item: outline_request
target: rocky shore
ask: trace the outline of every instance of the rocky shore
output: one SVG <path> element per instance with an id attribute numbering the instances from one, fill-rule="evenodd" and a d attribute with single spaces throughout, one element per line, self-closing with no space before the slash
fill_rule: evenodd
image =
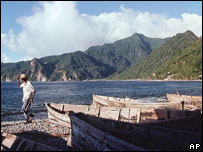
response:
<path id="1" fill-rule="evenodd" d="M 43 144 L 48 145 L 55 148 L 59 150 L 71 150 L 71 148 L 67 146 L 67 140 L 69 136 L 70 131 L 68 127 L 61 126 L 50 122 L 49 121 L 48 119 L 36 119 L 38 120 L 33 120 L 32 123 L 27 123 L 26 125 L 25 121 L 15 121 L 5 122 L 1 122 L 1 132 L 11 133 L 12 134 L 38 142 Z"/>

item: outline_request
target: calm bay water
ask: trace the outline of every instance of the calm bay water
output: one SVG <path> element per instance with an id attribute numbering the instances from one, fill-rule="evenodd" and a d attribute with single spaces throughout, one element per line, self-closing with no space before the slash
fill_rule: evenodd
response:
<path id="1" fill-rule="evenodd" d="M 73 104 L 92 104 L 92 95 L 95 94 L 118 97 L 125 97 L 127 96 L 133 98 L 156 97 L 162 97 L 166 95 L 166 93 L 176 93 L 177 90 L 180 94 L 197 95 L 202 95 L 202 81 L 173 81 L 169 82 L 161 81 L 86 81 L 81 82 L 33 82 L 33 85 L 36 90 L 36 94 L 34 100 L 34 102 L 31 106 L 31 110 L 35 115 L 35 119 L 43 118 L 47 118 L 46 108 L 44 102 L 66 103 Z M 22 93 L 22 89 L 18 87 L 17 82 L 1 82 L 1 120 L 4 121 L 25 120 L 21 109 L 22 105 L 22 99 L 23 95 Z"/>

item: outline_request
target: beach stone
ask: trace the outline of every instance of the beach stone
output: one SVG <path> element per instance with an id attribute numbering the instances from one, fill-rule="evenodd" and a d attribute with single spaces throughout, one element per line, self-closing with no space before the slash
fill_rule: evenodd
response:
<path id="1" fill-rule="evenodd" d="M 32 123 L 29 123 L 25 124 L 25 121 L 17 121 L 5 122 L 1 122 L 1 132 L 4 132 L 14 134 L 18 136 L 32 140 L 38 142 L 45 144 L 63 151 L 66 150 L 71 150 L 71 148 L 67 146 L 67 142 L 66 140 L 68 137 L 70 133 L 70 131 L 68 127 L 53 124 L 47 119 L 35 119 L 37 120 L 33 120 Z"/>

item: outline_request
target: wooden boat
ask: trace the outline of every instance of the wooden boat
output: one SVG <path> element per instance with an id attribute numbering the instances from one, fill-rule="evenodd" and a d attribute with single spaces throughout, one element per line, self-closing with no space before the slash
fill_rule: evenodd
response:
<path id="1" fill-rule="evenodd" d="M 42 144 L 31 140 L 16 136 L 16 135 L 11 134 L 3 132 L 2 134 L 1 132 L 1 151 L 58 151 L 58 150 L 54 148 L 47 145 Z"/>
<path id="2" fill-rule="evenodd" d="M 194 109 L 198 107 L 192 106 L 185 106 L 180 102 L 158 102 L 148 103 L 150 102 L 145 103 L 141 102 L 144 100 L 142 99 L 137 99 L 139 100 L 120 98 L 110 97 L 97 95 L 93 95 L 93 101 L 92 105 L 102 107 L 111 107 L 134 108 L 147 109 L 145 108 L 163 109 L 161 108 L 179 109 L 177 110 L 184 109 Z"/>
<path id="3" fill-rule="evenodd" d="M 68 115 L 69 112 L 72 111 L 76 113 L 80 112 L 89 115 L 94 116 L 99 118 L 103 118 L 113 120 L 125 122 L 136 123 L 142 123 L 155 121 L 160 120 L 166 120 L 171 119 L 182 118 L 195 115 L 200 114 L 200 110 L 185 110 L 165 109 L 157 109 L 145 107 L 146 108 L 129 108 L 109 107 L 96 107 L 92 105 L 79 105 L 63 104 L 49 103 L 45 103 L 46 106 L 48 111 L 48 117 L 50 121 L 58 124 L 71 127 L 70 121 L 70 117 Z"/>
<path id="4" fill-rule="evenodd" d="M 45 105 L 47 109 L 48 115 L 49 120 L 52 122 L 65 126 L 71 127 L 70 124 L 70 119 L 67 114 L 69 111 L 78 112 L 86 112 L 89 108 L 89 106 L 87 105 L 77 105 L 65 104 L 49 103 L 45 102 Z"/>
<path id="5" fill-rule="evenodd" d="M 69 146 L 71 144 L 73 149 L 79 150 L 94 151 L 108 151 L 106 150 L 131 151 L 155 150 L 164 151 L 176 151 L 178 150 L 183 151 L 188 150 L 191 143 L 202 143 L 202 128 L 201 124 L 202 116 L 200 115 L 186 118 L 167 121 L 165 123 L 143 124 L 136 124 L 100 118 L 88 115 L 81 113 L 69 113 L 71 121 L 72 128 L 70 141 L 68 141 Z M 195 129 L 191 128 L 195 126 Z"/>
<path id="6" fill-rule="evenodd" d="M 125 102 L 142 103 L 155 102 L 157 103 L 158 102 L 164 102 L 165 100 L 166 99 L 155 97 L 149 97 L 138 99 L 133 99 L 128 97 L 122 98 L 117 97 L 105 96 L 93 94 L 93 100 L 95 97 L 99 97 L 101 99 L 107 100 L 107 99 L 111 101 L 118 102 L 116 101 Z"/>
<path id="7" fill-rule="evenodd" d="M 183 101 L 184 101 L 184 104 L 188 106 L 195 106 L 202 111 L 202 96 L 193 96 L 187 95 L 173 94 L 169 94 L 167 93 L 166 95 L 168 99 L 169 102 L 179 102 L 179 103 Z"/>

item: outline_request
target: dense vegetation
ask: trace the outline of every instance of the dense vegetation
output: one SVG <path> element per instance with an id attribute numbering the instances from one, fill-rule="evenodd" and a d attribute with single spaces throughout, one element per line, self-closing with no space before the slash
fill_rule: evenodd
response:
<path id="1" fill-rule="evenodd" d="M 80 51 L 76 51 L 78 52 L 63 54 L 59 56 L 54 56 L 46 57 L 38 59 L 34 58 L 32 61 L 13 63 L 9 63 L 1 65 L 2 70 L 1 73 L 1 78 L 2 80 L 6 80 L 6 76 L 10 80 L 12 81 L 16 79 L 16 76 L 22 73 L 27 73 L 29 76 L 30 80 L 45 81 L 58 81 L 76 80 L 97 79 L 109 76 L 110 75 L 116 71 L 111 67 L 102 63 L 100 63 L 90 56 L 87 55 Z"/>
<path id="2" fill-rule="evenodd" d="M 113 67 L 117 71 L 121 71 L 140 60 L 149 55 L 154 50 L 160 47 L 165 41 L 169 39 L 169 38 L 164 39 L 154 38 L 148 38 L 141 34 L 135 33 L 130 37 L 117 41 L 113 43 L 105 44 L 101 46 L 93 46 L 89 48 L 85 51 L 85 53 L 93 57 L 100 62 L 107 64 Z"/>
<path id="3" fill-rule="evenodd" d="M 198 40 L 185 49 L 181 50 L 180 54 L 179 54 L 175 56 L 170 60 L 169 60 L 166 62 L 155 71 L 156 75 L 155 79 L 156 78 L 161 79 L 168 77 L 170 77 L 176 79 L 187 79 L 192 80 L 196 79 L 201 79 L 202 73 L 202 38 L 199 38 Z"/>
<path id="4" fill-rule="evenodd" d="M 123 72 L 114 74 L 111 78 L 114 79 L 198 79 L 201 77 L 202 73 L 202 38 L 198 39 L 191 31 L 185 31 L 187 32 L 178 34 L 170 39 L 158 49 L 154 51 L 148 56 L 141 61 L 133 65 L 129 68 L 124 71 Z"/>

